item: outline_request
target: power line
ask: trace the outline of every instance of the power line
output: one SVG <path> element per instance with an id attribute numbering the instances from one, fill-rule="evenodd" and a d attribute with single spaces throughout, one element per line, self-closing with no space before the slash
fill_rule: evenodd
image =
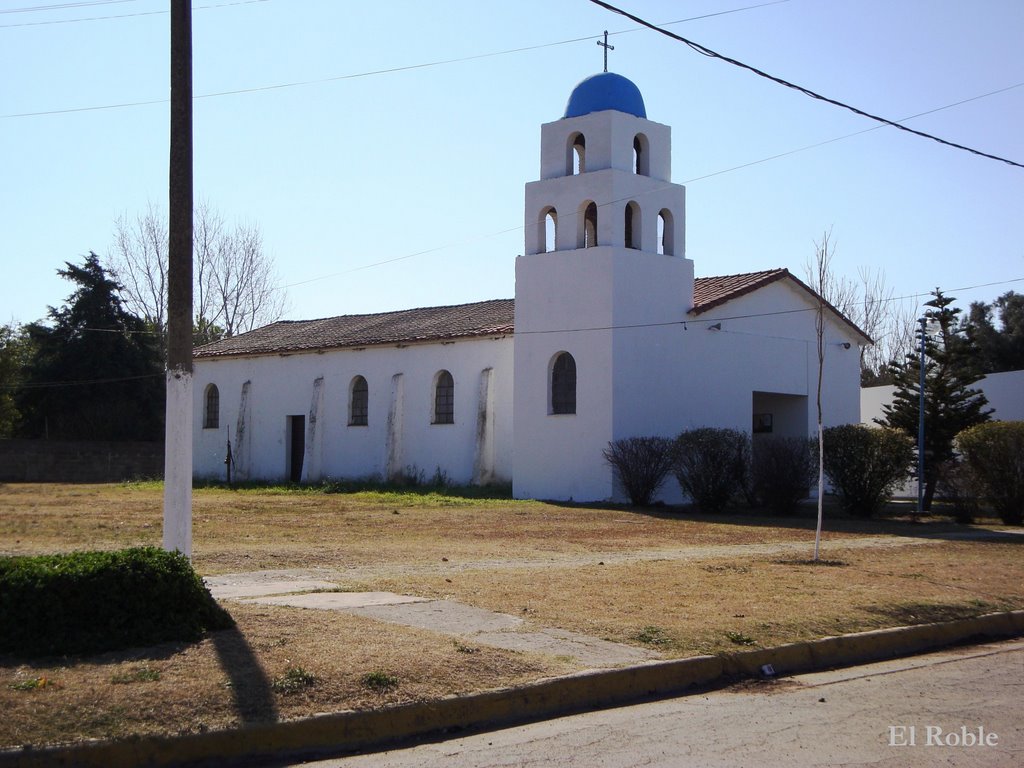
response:
<path id="1" fill-rule="evenodd" d="M 525 335 L 603 331 L 642 328 L 697 324 L 712 324 L 724 321 L 755 319 L 819 311 L 817 306 L 801 308 L 725 316 L 717 315 L 713 317 L 701 318 L 688 318 L 666 322 L 586 327 L 530 331 L 516 331 L 515 333 Z M 944 293 L 952 293 L 1020 282 L 1024 282 L 1024 277 L 1010 279 L 963 287 L 947 289 Z M 878 299 L 878 303 L 884 303 L 917 299 L 933 294 L 928 292 Z M 833 308 L 836 313 L 845 318 L 845 315 L 837 309 Z M 853 302 L 858 305 L 867 302 Z"/>
<path id="2" fill-rule="evenodd" d="M 162 377 L 166 375 L 162 372 L 160 373 L 144 374 L 135 376 L 71 381 L 40 382 L 16 384 L 6 384 L 0 385 L 0 390 L 52 389 L 65 387 L 117 383 Z"/>
<path id="3" fill-rule="evenodd" d="M 7 9 L 0 9 L 0 15 L 46 11 L 98 6 L 135 2 L 137 0 L 83 0 L 79 2 L 70 2 L 19 8 Z"/>
<path id="4" fill-rule="evenodd" d="M 707 174 L 687 180 L 681 183 L 687 184 L 706 179 L 733 171 L 749 167 L 823 146 L 870 132 L 884 129 L 887 125 L 877 125 L 869 128 L 776 154 L 771 156 Z M 903 122 L 932 114 L 937 112 L 1024 86 L 1024 82 L 1021 82 L 947 105 L 902 118 L 898 122 Z"/>
<path id="5" fill-rule="evenodd" d="M 161 15 L 167 15 L 170 10 L 160 10 L 102 16 L 31 22 L 26 22 L 11 24 L 0 24 L 0 28 L 11 28 L 35 26 L 44 26 L 60 24 L 98 21 Z M 195 6 L 193 10 L 203 10 L 265 2 L 270 0 L 236 0 L 232 2 L 225 2 L 213 5 Z M 120 3 L 128 0 L 115 0 Z"/>
<path id="6" fill-rule="evenodd" d="M 754 67 L 716 52 L 702 45 L 667 30 L 601 0 L 589 0 L 594 4 L 621 15 L 652 30 L 684 44 L 707 57 L 716 58 L 751 72 L 761 77 L 794 90 L 807 96 L 848 110 L 856 114 L 926 139 L 979 156 L 1008 164 L 1015 167 L 1024 168 L 1024 164 L 1005 158 L 978 150 L 902 125 L 898 122 L 870 113 L 835 99 L 830 98 L 781 78 L 774 76 Z"/>
<path id="7" fill-rule="evenodd" d="M 467 62 L 571 44 L 595 39 L 594 35 L 575 38 L 499 51 L 454 58 L 328 77 L 200 94 L 193 98 L 202 99 L 271 91 L 416 70 Z M 168 99 L 155 99 L 109 104 L 0 115 L 0 119 L 23 118 L 137 107 L 168 103 Z M 774 5 L 789 0 L 773 0 L 769 2 L 664 23 L 671 25 Z M 640 31 L 641 27 L 609 34 L 617 35 Z M 254 3 L 264 0 L 249 0 Z"/>
<path id="8" fill-rule="evenodd" d="M 375 262 L 365 264 L 348 269 L 282 285 L 279 289 L 300 286 L 402 261 L 454 247 L 523 230 L 524 226 L 516 226 L 474 237 L 455 243 L 450 243 Z M 866 129 L 783 152 L 753 161 L 688 179 L 678 183 L 685 185 L 813 149 L 887 127 L 881 124 Z M 1024 86 L 1024 82 L 1021 82 L 902 118 L 902 120 L 909 120 L 935 113 Z M 599 207 L 604 207 L 634 199 L 640 195 L 634 195 L 630 197 L 601 203 Z M 652 194 L 670 188 L 671 183 L 641 194 Z M 579 212 L 569 212 L 560 215 L 568 217 L 578 216 Z"/>
<path id="9" fill-rule="evenodd" d="M 560 333 L 575 333 L 675 326 L 682 325 L 685 329 L 691 324 L 711 324 L 726 321 L 744 320 L 819 311 L 817 307 L 806 307 L 796 309 L 703 318 L 692 318 L 654 323 L 645 323 L 529 331 L 514 331 L 520 335 L 540 335 Z M 22 389 L 36 389 L 116 383 L 153 378 L 166 375 L 163 372 L 126 377 L 74 381 L 40 382 L 24 384 L 0 384 L 0 391 L 10 391 Z M 948 293 L 959 292 L 1019 282 L 1024 282 L 1024 277 L 948 289 Z M 934 293 L 930 291 L 922 293 L 879 299 L 879 303 L 917 299 Z M 799 341 L 807 340 L 770 336 L 759 334 L 745 334 L 763 337 Z M 838 310 L 834 311 L 842 317 L 846 317 Z M 84 329 L 102 331 L 110 329 Z"/>

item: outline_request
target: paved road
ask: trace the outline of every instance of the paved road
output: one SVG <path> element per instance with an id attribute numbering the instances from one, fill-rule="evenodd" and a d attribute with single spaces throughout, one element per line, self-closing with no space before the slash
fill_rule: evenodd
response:
<path id="1" fill-rule="evenodd" d="M 833 672 L 810 674 L 703 694 L 576 716 L 405 749 L 314 763 L 317 768 L 494 768 L 501 766 L 566 766 L 590 768 L 736 766 L 784 768 L 811 766 L 959 766 L 1005 768 L 1024 765 L 1024 642 L 1007 642 L 960 649 Z M 963 746 L 979 737 L 983 744 Z"/>

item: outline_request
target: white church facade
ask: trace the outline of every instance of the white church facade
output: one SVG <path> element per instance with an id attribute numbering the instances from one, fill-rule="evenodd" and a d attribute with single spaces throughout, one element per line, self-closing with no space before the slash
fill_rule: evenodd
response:
<path id="1" fill-rule="evenodd" d="M 306 321 L 283 321 L 195 350 L 194 475 L 223 478 L 229 440 L 236 478 L 303 481 L 442 473 L 454 483 L 512 483 L 515 497 L 586 501 L 623 498 L 602 453 L 611 440 L 642 435 L 674 436 L 684 429 L 702 426 L 732 427 L 753 433 L 755 441 L 768 435 L 803 436 L 815 432 L 818 364 L 815 320 L 819 296 L 784 269 L 698 279 L 685 252 L 685 188 L 671 182 L 671 128 L 648 120 L 641 93 L 632 82 L 612 72 L 586 78 L 572 91 L 564 117 L 541 127 L 541 177 L 525 187 L 525 253 L 516 260 L 515 299 Z M 859 422 L 859 347 L 871 340 L 829 306 L 825 312 L 823 410 L 826 426 Z"/>

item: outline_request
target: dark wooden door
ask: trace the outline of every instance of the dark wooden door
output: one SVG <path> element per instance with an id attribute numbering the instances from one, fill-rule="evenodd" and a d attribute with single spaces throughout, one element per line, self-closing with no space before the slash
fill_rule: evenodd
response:
<path id="1" fill-rule="evenodd" d="M 290 457 L 289 476 L 290 481 L 296 483 L 301 482 L 304 457 L 305 435 L 305 417 L 301 415 L 289 416 L 290 449 L 289 453 Z"/>

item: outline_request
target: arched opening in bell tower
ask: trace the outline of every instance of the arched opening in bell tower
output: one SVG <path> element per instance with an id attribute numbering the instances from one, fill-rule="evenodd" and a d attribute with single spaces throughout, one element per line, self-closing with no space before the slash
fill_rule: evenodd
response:
<path id="1" fill-rule="evenodd" d="M 658 253 L 665 255 L 674 255 L 673 219 L 671 212 L 667 209 L 662 209 L 658 215 Z"/>
<path id="2" fill-rule="evenodd" d="M 641 249 L 641 242 L 640 209 L 638 204 L 634 201 L 630 201 L 625 207 L 624 214 L 625 240 L 624 244 L 626 248 L 635 249 Z"/>
<path id="3" fill-rule="evenodd" d="M 542 252 L 551 252 L 557 249 L 556 241 L 557 227 L 557 213 L 554 207 L 549 207 L 544 214 L 543 219 L 544 224 L 543 235 Z"/>
<path id="4" fill-rule="evenodd" d="M 650 176 L 650 164 L 649 141 L 645 134 L 639 133 L 634 137 L 633 146 L 633 172 L 639 175 Z"/>
<path id="5" fill-rule="evenodd" d="M 568 137 L 566 157 L 566 175 L 578 175 L 586 172 L 586 144 L 584 134 L 576 132 Z"/>
<path id="6" fill-rule="evenodd" d="M 577 236 L 577 248 L 587 248 L 597 246 L 597 204 L 591 201 L 584 203 L 581 207 L 581 214 L 579 218 L 579 224 Z"/>

